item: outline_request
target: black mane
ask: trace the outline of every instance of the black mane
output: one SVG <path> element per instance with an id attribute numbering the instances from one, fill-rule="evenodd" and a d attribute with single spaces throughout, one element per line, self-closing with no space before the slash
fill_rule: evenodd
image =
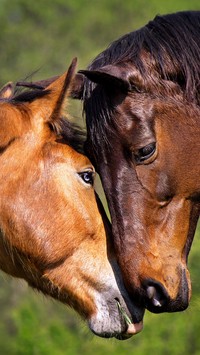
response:
<path id="1" fill-rule="evenodd" d="M 98 55 L 88 67 L 89 70 L 94 70 L 109 64 L 132 62 L 139 71 L 143 77 L 148 74 L 145 70 L 142 59 L 141 51 L 145 50 L 155 62 L 155 66 L 158 73 L 161 78 L 168 79 L 179 84 L 183 92 L 186 99 L 190 102 L 200 105 L 200 11 L 187 11 L 161 16 L 157 16 L 145 26 L 138 30 L 127 34 L 110 44 L 108 48 Z M 89 131 L 95 126 L 95 132 L 91 131 L 92 141 L 97 140 L 99 135 L 105 137 L 105 125 L 107 125 L 111 114 L 109 106 L 108 97 L 103 93 L 103 89 L 86 79 L 85 83 L 84 102 L 84 109 L 86 113 L 86 118 L 90 117 L 87 123 Z M 93 90 L 93 96 L 90 95 Z"/>
<path id="2" fill-rule="evenodd" d="M 158 70 L 162 76 L 167 78 L 171 76 L 167 71 L 165 62 L 166 54 L 168 55 L 174 68 L 174 72 L 177 74 L 174 80 L 179 79 L 180 75 L 185 82 L 185 89 L 190 99 L 196 96 L 199 98 L 198 94 L 200 82 L 200 11 L 181 12 L 162 16 L 156 16 L 154 20 L 149 22 L 146 26 L 136 31 L 127 34 L 112 43 L 107 49 L 97 56 L 95 60 L 89 65 L 88 69 L 94 70 L 108 64 L 115 64 L 129 61 L 133 63 L 140 72 L 144 74 L 144 68 L 141 57 L 141 50 L 144 49 L 154 58 Z"/>
<path id="3" fill-rule="evenodd" d="M 58 135 L 62 137 L 62 141 L 66 144 L 70 146 L 77 151 L 84 154 L 84 144 L 86 136 L 85 132 L 76 124 L 68 120 L 67 117 L 60 117 L 55 124 L 50 122 L 50 128 Z M 36 90 L 35 87 L 31 88 L 31 86 L 29 83 L 29 89 L 23 90 L 16 89 L 14 96 L 11 98 L 14 103 L 19 103 L 31 102 L 35 100 L 43 97 L 49 94 L 50 90 L 45 90 L 41 88 Z"/>

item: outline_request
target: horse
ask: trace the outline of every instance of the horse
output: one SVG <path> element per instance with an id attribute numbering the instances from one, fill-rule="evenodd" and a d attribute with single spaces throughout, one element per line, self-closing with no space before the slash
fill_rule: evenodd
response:
<path id="1" fill-rule="evenodd" d="M 125 339 L 142 330 L 142 320 L 145 309 L 133 304 L 124 286 L 121 275 L 112 246 L 110 225 L 99 199 L 95 193 L 93 187 L 95 171 L 89 159 L 81 153 L 84 138 L 82 132 L 64 116 L 64 106 L 65 98 L 69 94 L 76 68 L 76 59 L 74 59 L 67 72 L 60 76 L 44 90 L 32 88 L 14 91 L 12 83 L 8 83 L 0 92 L 0 254 L 0 269 L 11 276 L 23 279 L 33 288 L 75 309 L 88 324 L 93 333 L 102 337 L 115 337 L 119 339 Z"/>
<path id="2" fill-rule="evenodd" d="M 188 307 L 191 296 L 191 282 L 187 263 L 200 211 L 200 50 L 200 11 L 184 11 L 156 17 L 142 28 L 124 35 L 112 43 L 93 60 L 86 70 L 80 70 L 72 96 L 83 101 L 83 107 L 86 120 L 87 131 L 86 152 L 100 176 L 107 199 L 112 222 L 112 234 L 117 257 L 127 289 L 132 298 L 140 305 L 155 313 L 182 311 Z"/>

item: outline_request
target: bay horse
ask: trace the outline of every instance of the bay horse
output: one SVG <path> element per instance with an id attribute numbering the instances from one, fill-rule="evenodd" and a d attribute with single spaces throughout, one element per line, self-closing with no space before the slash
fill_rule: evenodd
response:
<path id="1" fill-rule="evenodd" d="M 116 253 L 126 286 L 135 301 L 154 313 L 181 311 L 187 308 L 191 295 L 191 284 L 187 261 L 200 212 L 200 40 L 200 11 L 185 11 L 172 14 L 158 16 L 143 27 L 127 34 L 116 40 L 93 60 L 86 70 L 79 71 L 76 90 L 71 95 L 83 101 L 87 127 L 87 137 L 86 146 L 87 154 L 100 175 L 107 199 L 111 215 L 113 236 Z M 81 83 L 81 74 L 85 76 Z"/>
<path id="2" fill-rule="evenodd" d="M 74 59 L 68 71 L 59 77 L 44 90 L 28 89 L 17 94 L 13 92 L 13 88 L 11 82 L 0 91 L 0 233 L 0 269 L 11 276 L 21 278 L 27 281 L 30 286 L 74 308 L 88 323 L 91 330 L 96 334 L 103 337 L 113 337 L 124 339 L 142 330 L 142 320 L 144 309 L 133 304 L 125 289 L 110 239 L 111 229 L 107 218 L 93 187 L 95 171 L 87 157 L 80 153 L 83 138 L 79 129 L 63 117 L 64 102 L 74 78 L 76 66 L 76 59 Z"/>

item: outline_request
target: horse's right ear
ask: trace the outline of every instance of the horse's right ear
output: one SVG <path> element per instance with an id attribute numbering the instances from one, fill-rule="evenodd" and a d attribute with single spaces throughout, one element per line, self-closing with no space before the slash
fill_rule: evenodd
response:
<path id="1" fill-rule="evenodd" d="M 0 99 L 9 99 L 13 96 L 14 92 L 14 84 L 11 82 L 9 82 L 3 86 L 0 90 Z"/>

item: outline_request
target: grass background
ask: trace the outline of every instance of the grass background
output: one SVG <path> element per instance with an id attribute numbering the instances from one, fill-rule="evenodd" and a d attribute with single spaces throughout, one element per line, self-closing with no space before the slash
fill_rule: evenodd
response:
<path id="1" fill-rule="evenodd" d="M 0 85 L 4 85 L 9 80 L 15 81 L 23 79 L 35 72 L 34 79 L 39 79 L 59 74 L 65 71 L 74 56 L 78 56 L 78 70 L 86 67 L 92 59 L 112 41 L 124 34 L 142 26 L 157 15 L 172 12 L 184 10 L 199 10 L 200 5 L 199 0 L 172 0 L 165 1 L 159 0 L 128 0 L 124 1 L 118 0 L 49 0 L 0 0 L 0 62 L 1 66 Z M 146 312 L 143 332 L 128 340 L 121 342 L 115 339 L 107 340 L 94 337 L 89 331 L 86 326 L 73 311 L 62 305 L 30 290 L 23 281 L 14 280 L 1 273 L 0 278 L 0 312 L 1 316 L 0 329 L 0 354 L 5 355 L 59 355 L 68 354 L 86 355 L 124 354 L 145 355 L 149 354 L 178 355 L 200 354 L 200 279 L 199 275 L 200 233 L 198 229 L 189 259 L 193 288 L 193 295 L 189 309 L 181 313 L 156 315 Z M 70 110 L 75 120 L 85 125 L 81 115 L 81 107 L 79 102 L 70 104 Z"/>

